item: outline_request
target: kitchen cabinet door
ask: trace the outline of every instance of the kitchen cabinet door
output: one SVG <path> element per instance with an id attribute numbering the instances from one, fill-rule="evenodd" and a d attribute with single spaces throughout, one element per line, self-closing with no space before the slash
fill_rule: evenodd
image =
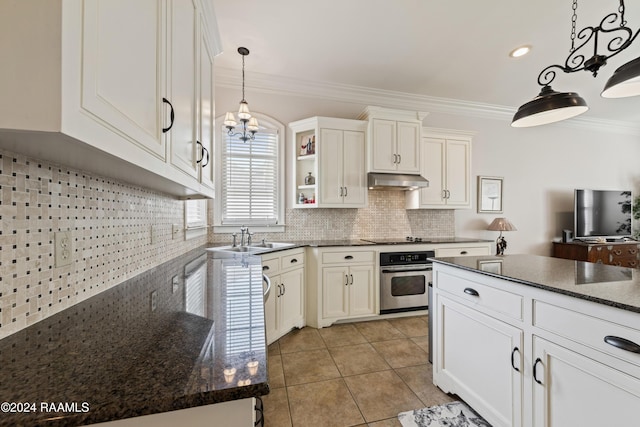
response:
<path id="1" fill-rule="evenodd" d="M 396 121 L 392 120 L 377 119 L 373 119 L 372 124 L 371 146 L 372 154 L 372 171 L 381 172 L 395 172 L 397 169 L 396 132 Z"/>
<path id="2" fill-rule="evenodd" d="M 454 206 L 470 206 L 470 145 L 468 140 L 451 139 L 447 139 L 446 144 L 446 188 L 448 192 L 446 200 L 447 205 Z"/>
<path id="3" fill-rule="evenodd" d="M 445 166 L 445 152 L 446 140 L 441 138 L 423 137 L 422 142 L 421 153 L 422 173 L 425 178 L 429 180 L 429 186 L 419 190 L 419 205 L 422 206 L 428 205 L 439 206 L 447 204 L 444 195 L 446 178 L 444 164 Z"/>
<path id="4" fill-rule="evenodd" d="M 278 323 L 279 325 L 281 315 L 278 309 L 280 305 L 279 301 L 281 297 L 280 294 L 281 289 L 280 282 L 280 275 L 272 276 L 268 276 L 271 282 L 271 289 L 268 298 L 266 299 L 264 308 L 265 312 L 266 333 L 267 343 L 270 344 L 279 338 L 279 332 Z"/>
<path id="5" fill-rule="evenodd" d="M 434 357 L 434 382 L 445 392 L 457 394 L 484 417 L 493 427 L 517 427 L 523 425 L 522 408 L 523 400 L 522 367 L 523 331 L 513 326 L 493 318 L 436 293 L 436 305 L 435 338 L 437 351 Z"/>
<path id="6" fill-rule="evenodd" d="M 201 19 L 200 28 L 199 65 L 199 97 L 198 112 L 197 116 L 198 120 L 198 131 L 200 146 L 195 147 L 197 153 L 200 177 L 199 178 L 201 183 L 214 190 L 214 158 L 213 160 L 214 149 L 215 115 L 214 80 L 214 58 L 213 51 L 208 40 L 207 29 L 203 19 Z"/>
<path id="7" fill-rule="evenodd" d="M 418 123 L 404 122 L 399 121 L 396 125 L 397 131 L 397 145 L 396 152 L 398 156 L 397 171 L 401 173 L 420 173 L 420 167 L 419 149 L 420 139 L 420 126 Z"/>
<path id="8" fill-rule="evenodd" d="M 319 196 L 318 203 L 325 206 L 330 205 L 342 206 L 344 193 L 343 184 L 343 131 L 332 129 L 320 129 L 320 135 L 318 152 L 320 157 L 320 163 L 319 178 L 321 181 L 319 187 Z"/>
<path id="9" fill-rule="evenodd" d="M 348 276 L 349 272 L 349 268 L 344 266 L 337 266 L 335 267 L 324 267 L 322 270 L 322 318 L 329 318 L 347 317 L 349 314 L 349 308 L 348 304 L 349 298 L 349 288 L 348 284 L 350 280 Z"/>
<path id="10" fill-rule="evenodd" d="M 170 55 L 168 77 L 169 81 L 167 98 L 172 103 L 175 115 L 173 126 L 167 134 L 170 141 L 171 163 L 179 169 L 192 177 L 197 178 L 199 165 L 197 161 L 196 138 L 196 128 L 195 124 L 196 114 L 196 53 L 198 44 L 197 38 L 198 8 L 194 0 L 173 0 L 168 3 L 169 14 L 168 18 Z"/>
<path id="11" fill-rule="evenodd" d="M 282 288 L 282 296 L 280 299 L 280 306 L 281 320 L 279 326 L 280 331 L 287 332 L 296 327 L 301 327 L 304 323 L 304 293 L 303 289 L 304 277 L 304 268 L 298 268 L 291 271 L 284 273 L 280 276 L 280 284 Z"/>
<path id="12" fill-rule="evenodd" d="M 583 427 L 620 426 L 636 424 L 637 414 L 640 403 L 640 379 L 626 374 L 605 364 L 538 337 L 534 336 L 532 361 L 536 380 L 533 393 L 534 427 L 554 427 L 577 426 Z"/>
<path id="13" fill-rule="evenodd" d="M 111 129 L 126 136 L 127 140 L 161 159 L 166 159 L 166 145 L 163 133 L 163 114 L 169 107 L 162 102 L 164 85 L 163 2 L 159 0 L 88 0 L 84 2 L 82 24 L 82 85 L 81 90 L 82 108 L 97 117 Z"/>
<path id="14" fill-rule="evenodd" d="M 353 266 L 349 268 L 349 315 L 353 316 L 369 314 L 375 314 L 375 295 L 374 266 Z"/>
<path id="15" fill-rule="evenodd" d="M 367 195 L 366 168 L 365 145 L 365 136 L 364 132 L 354 131 L 343 131 L 343 170 L 342 174 L 343 178 L 343 185 L 345 193 L 343 199 L 344 205 L 351 207 L 366 207 Z"/>

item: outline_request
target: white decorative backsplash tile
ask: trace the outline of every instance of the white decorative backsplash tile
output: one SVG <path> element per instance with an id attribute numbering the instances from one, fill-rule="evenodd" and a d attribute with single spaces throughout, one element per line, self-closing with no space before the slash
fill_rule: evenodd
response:
<path id="1" fill-rule="evenodd" d="M 338 240 L 380 238 L 400 238 L 408 236 L 431 237 L 453 237 L 455 233 L 455 219 L 453 210 L 405 210 L 405 193 L 400 191 L 369 190 L 369 207 L 362 209 L 286 209 L 286 231 L 282 233 L 257 233 L 253 239 L 258 240 L 264 238 L 268 240 Z M 231 242 L 230 234 L 210 233 L 209 240 L 213 242 Z"/>
<path id="2" fill-rule="evenodd" d="M 206 243 L 206 237 L 196 238 L 186 241 L 172 238 L 171 230 L 172 224 L 183 224 L 184 202 L 109 178 L 105 178 L 0 150 L 0 338 L 17 331 L 159 264 Z M 53 250 L 55 231 L 71 231 L 72 261 L 70 265 L 56 268 Z M 155 229 L 153 244 L 151 237 L 151 226 Z"/>

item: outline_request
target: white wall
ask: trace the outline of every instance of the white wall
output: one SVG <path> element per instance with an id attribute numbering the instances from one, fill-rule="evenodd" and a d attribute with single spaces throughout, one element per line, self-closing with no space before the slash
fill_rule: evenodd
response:
<path id="1" fill-rule="evenodd" d="M 425 126 L 475 131 L 472 151 L 473 209 L 456 211 L 456 232 L 458 236 L 494 239 L 498 234 L 484 230 L 496 216 L 506 216 L 519 230 L 505 234 L 509 244 L 507 253 L 529 253 L 547 255 L 551 253 L 551 240 L 560 236 L 563 228 L 572 228 L 573 188 L 630 189 L 637 195 L 640 187 L 640 137 L 602 131 L 574 128 L 566 124 L 554 124 L 536 128 L 522 129 L 511 128 L 509 119 L 490 119 L 447 114 L 430 113 L 424 121 Z M 333 117 L 356 118 L 366 105 L 358 102 L 348 102 L 269 93 L 248 89 L 246 97 L 251 109 L 269 115 L 286 124 L 292 121 L 316 115 Z M 477 175 L 504 176 L 504 215 L 480 214 L 476 212 Z M 240 96 L 239 89 L 217 88 L 216 99 L 217 115 L 229 110 L 236 111 Z"/>

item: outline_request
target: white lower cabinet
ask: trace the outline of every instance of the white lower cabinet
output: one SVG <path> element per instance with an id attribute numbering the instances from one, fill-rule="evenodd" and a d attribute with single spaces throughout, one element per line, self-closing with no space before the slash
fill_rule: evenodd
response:
<path id="1" fill-rule="evenodd" d="M 474 309 L 440 295 L 436 299 L 438 315 L 435 332 L 439 342 L 437 362 L 438 378 L 437 385 L 446 392 L 455 393 L 483 415 L 494 427 L 505 426 L 522 426 L 522 402 L 523 398 L 522 377 L 522 363 L 523 331 L 520 329 L 481 313 Z"/>
<path id="2" fill-rule="evenodd" d="M 130 418 L 109 422 L 93 424 L 94 426 L 117 427 L 136 427 L 143 426 L 166 427 L 172 427 L 179 425 L 193 427 L 251 427 L 255 426 L 256 419 L 255 402 L 254 398 L 243 399 L 196 407 Z"/>
<path id="3" fill-rule="evenodd" d="M 493 426 L 556 427 L 582 427 L 635 425 L 640 399 L 640 314 L 481 274 L 434 263 L 434 300 L 432 318 L 434 323 L 433 382 L 446 392 L 456 393 Z"/>
<path id="4" fill-rule="evenodd" d="M 363 265 L 365 266 L 347 266 L 327 267 L 322 269 L 323 310 L 322 313 L 324 319 L 335 318 L 346 318 L 354 316 L 367 315 L 375 314 L 375 298 L 373 286 L 373 266 Z"/>
<path id="5" fill-rule="evenodd" d="M 307 309 L 307 323 L 311 326 L 318 328 L 329 326 L 339 320 L 373 316 L 378 314 L 378 282 L 376 272 L 376 262 L 377 252 L 369 248 L 365 249 L 352 247 L 333 247 L 331 248 L 316 248 L 310 249 L 309 274 Z"/>
<path id="6" fill-rule="evenodd" d="M 270 344 L 289 332 L 293 328 L 305 326 L 304 300 L 305 296 L 304 286 L 305 282 L 304 249 L 299 249 L 262 255 L 263 273 L 269 277 L 271 284 L 271 290 L 265 302 L 265 316 L 267 343 Z"/>
<path id="7" fill-rule="evenodd" d="M 640 379 L 626 374 L 603 363 L 539 337 L 534 337 L 533 343 L 534 383 L 533 405 L 534 427 L 558 427 L 571 426 L 590 427 L 636 425 L 640 403 Z"/>

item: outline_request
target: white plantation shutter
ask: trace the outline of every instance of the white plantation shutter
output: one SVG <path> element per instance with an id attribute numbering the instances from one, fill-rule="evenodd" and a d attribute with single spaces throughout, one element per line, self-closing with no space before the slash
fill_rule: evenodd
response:
<path id="1" fill-rule="evenodd" d="M 206 200 L 187 200 L 185 203 L 185 216 L 186 224 L 187 228 L 198 228 L 206 226 Z"/>
<path id="2" fill-rule="evenodd" d="M 221 170 L 222 178 L 222 210 L 221 225 L 273 225 L 278 224 L 279 204 L 279 133 L 277 129 L 262 128 L 256 135 L 254 141 L 243 142 L 236 137 L 232 137 L 223 131 L 223 140 L 221 154 L 222 166 Z"/>

